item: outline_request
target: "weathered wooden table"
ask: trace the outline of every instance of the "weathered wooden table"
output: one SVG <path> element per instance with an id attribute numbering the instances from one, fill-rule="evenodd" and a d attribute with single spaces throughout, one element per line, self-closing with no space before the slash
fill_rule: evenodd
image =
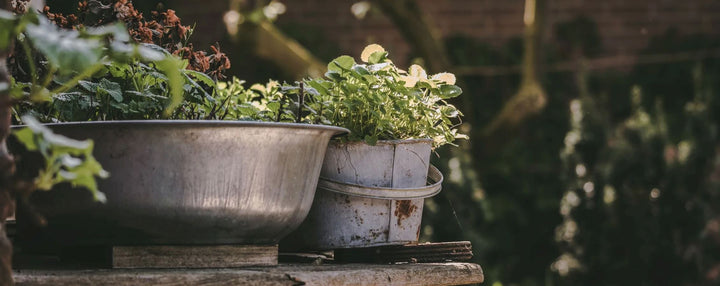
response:
<path id="1" fill-rule="evenodd" d="M 480 265 L 469 263 L 417 263 L 395 264 L 329 264 L 319 265 L 296 263 L 282 263 L 277 266 L 261 267 L 210 269 L 113 269 L 91 270 L 16 270 L 14 276 L 17 285 L 213 285 L 460 285 L 482 283 L 484 278 Z"/>

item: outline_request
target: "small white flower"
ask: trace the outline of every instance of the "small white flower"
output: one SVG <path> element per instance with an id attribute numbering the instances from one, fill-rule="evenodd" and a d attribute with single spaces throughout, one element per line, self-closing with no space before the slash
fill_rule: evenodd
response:
<path id="1" fill-rule="evenodd" d="M 266 89 L 264 85 L 255 83 L 257 84 L 253 84 L 249 89 L 259 91 L 257 92 L 265 93 L 266 91 Z"/>
<path id="2" fill-rule="evenodd" d="M 362 51 L 361 56 L 361 60 L 364 62 L 368 62 L 371 55 L 376 52 L 385 52 L 385 49 L 381 46 L 377 44 L 372 44 L 370 45 L 369 45 Z"/>
<path id="3" fill-rule="evenodd" d="M 433 81 L 434 80 L 437 80 L 441 82 L 445 82 L 446 84 L 453 85 L 456 83 L 456 79 L 455 75 L 451 73 L 443 72 L 444 73 L 439 73 L 432 76 Z"/>
<path id="4" fill-rule="evenodd" d="M 409 71 L 409 75 L 412 76 L 424 79 L 427 79 L 427 74 L 425 70 L 420 66 L 416 64 L 414 64 L 410 66 Z"/>

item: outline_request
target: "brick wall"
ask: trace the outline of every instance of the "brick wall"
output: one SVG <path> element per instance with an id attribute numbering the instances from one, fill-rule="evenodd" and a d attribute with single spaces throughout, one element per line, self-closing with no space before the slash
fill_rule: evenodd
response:
<path id="1" fill-rule="evenodd" d="M 544 33 L 548 42 L 553 40 L 553 28 L 556 24 L 570 20 L 579 15 L 585 15 L 597 23 L 602 41 L 602 50 L 605 55 L 631 55 L 646 46 L 648 39 L 653 35 L 661 34 L 672 26 L 685 34 L 720 34 L 720 21 L 720 0 L 547 0 L 545 15 L 547 23 Z M 405 59 L 410 49 L 388 19 L 379 13 L 371 12 L 362 20 L 358 20 L 350 13 L 350 6 L 356 1 L 350 0 L 281 0 L 287 7 L 287 12 L 280 16 L 279 24 L 301 23 L 321 27 L 328 39 L 337 43 L 346 54 L 358 55 L 365 44 L 376 42 L 386 47 L 395 59 Z M 496 45 L 503 45 L 508 39 L 522 35 L 524 0 L 418 0 L 420 5 L 431 17 L 436 25 L 444 35 L 463 34 Z M 177 9 L 179 15 L 200 24 L 195 37 L 199 41 L 213 41 L 223 37 L 222 14 L 228 6 L 228 0 L 174 0 L 171 6 Z"/>

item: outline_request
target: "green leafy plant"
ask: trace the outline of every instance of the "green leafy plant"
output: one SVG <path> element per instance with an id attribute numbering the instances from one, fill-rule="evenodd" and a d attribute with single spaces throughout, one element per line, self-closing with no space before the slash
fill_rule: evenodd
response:
<path id="1" fill-rule="evenodd" d="M 109 175 L 92 155 L 93 145 L 93 140 L 78 141 L 54 133 L 34 118 L 27 116 L 22 119 L 28 126 L 13 132 L 18 141 L 30 152 L 39 152 L 46 161 L 40 170 L 32 185 L 32 189 L 46 191 L 50 190 L 54 185 L 62 183 L 69 183 L 74 187 L 83 187 L 91 192 L 96 201 L 105 202 L 106 197 L 99 191 L 94 177 L 105 178 Z"/>
<path id="2" fill-rule="evenodd" d="M 211 94 L 205 89 L 214 87 L 215 82 L 205 74 L 180 68 L 185 65 L 184 60 L 171 63 L 161 63 L 169 65 L 162 68 L 173 69 L 180 77 L 179 82 L 182 87 L 178 86 L 180 93 L 179 99 L 174 97 L 170 88 L 173 84 L 170 77 L 161 71 L 158 63 L 146 63 L 136 60 L 128 63 L 116 62 L 106 63 L 93 77 L 79 81 L 77 86 L 64 92 L 52 94 L 52 101 L 44 105 L 39 106 L 35 104 L 32 109 L 37 117 L 44 121 L 63 121 L 116 120 L 174 118 L 183 118 L 187 106 L 192 103 L 200 103 L 207 99 L 212 101 Z M 150 48 L 170 57 L 172 56 L 159 47 L 146 44 L 142 47 Z M 171 101 L 172 97 L 177 100 Z"/>
<path id="3" fill-rule="evenodd" d="M 358 64 L 351 56 L 341 56 L 330 62 L 325 78 L 304 80 L 303 84 L 306 88 L 294 88 L 306 94 L 298 97 L 304 99 L 300 106 L 307 108 L 307 112 L 299 112 L 302 122 L 317 123 L 328 123 L 350 129 L 351 133 L 348 140 L 361 141 L 373 145 L 379 140 L 432 138 L 434 147 L 450 144 L 456 139 L 468 137 L 459 133 L 457 127 L 460 123 L 461 112 L 445 100 L 461 95 L 462 91 L 455 83 L 455 75 L 448 73 L 444 73 L 428 76 L 422 67 L 413 64 L 408 71 L 401 70 L 388 58 L 388 54 L 381 46 L 374 44 L 366 47 L 361 56 L 362 63 Z"/>
<path id="4" fill-rule="evenodd" d="M 388 53 L 380 45 L 369 45 L 363 52 L 361 58 L 364 63 L 358 64 L 351 56 L 341 56 L 332 61 L 324 78 L 309 79 L 291 84 L 278 85 L 274 80 L 265 85 L 256 84 L 247 89 L 243 87 L 244 82 L 236 79 L 218 84 L 212 101 L 207 100 L 200 111 L 213 119 L 258 120 L 262 121 L 289 122 L 334 125 L 350 129 L 351 133 L 347 140 L 360 141 L 373 145 L 379 140 L 432 138 L 434 147 L 450 144 L 456 139 L 468 137 L 458 132 L 457 127 L 461 122 L 461 112 L 445 100 L 461 95 L 462 91 L 455 83 L 455 75 L 443 72 L 429 77 L 421 66 L 414 65 L 407 71 L 398 69 L 388 57 Z"/>
<path id="5" fill-rule="evenodd" d="M 184 63 L 179 59 L 162 50 L 149 45 L 138 45 L 130 43 L 130 38 L 124 27 L 120 24 L 89 28 L 82 30 L 66 30 L 58 28 L 44 17 L 32 12 L 18 16 L 4 13 L 0 19 L 0 28 L 13 31 L 0 40 L 0 47 L 9 45 L 11 39 L 16 38 L 23 51 L 15 51 L 23 54 L 24 63 L 16 63 L 28 70 L 27 81 L 13 80 L 10 89 L 11 96 L 20 102 L 15 109 L 16 117 L 26 112 L 31 112 L 44 121 L 86 120 L 95 118 L 112 119 L 131 113 L 136 109 L 149 108 L 130 99 L 125 100 L 124 95 L 128 94 L 144 98 L 152 98 L 153 92 L 149 87 L 154 86 L 164 91 L 160 94 L 165 100 L 153 106 L 157 112 L 167 117 L 182 103 L 183 95 L 188 88 L 185 79 L 190 78 L 187 73 L 180 72 Z M 140 90 L 139 94 L 130 92 L 125 94 L 121 88 L 134 83 L 135 91 Z M 99 79 L 97 82 L 87 81 L 91 78 Z M 160 79 L 148 80 L 149 75 Z M 119 83 L 108 79 L 121 79 Z M 41 105 L 37 102 L 48 102 Z"/>
<path id="6" fill-rule="evenodd" d="M 205 104 L 202 106 L 203 114 L 207 114 L 206 118 L 212 119 L 233 120 L 273 121 L 277 122 L 294 120 L 291 114 L 282 108 L 292 103 L 291 100 L 282 93 L 280 84 L 275 81 L 269 81 L 266 85 L 258 84 L 251 85 L 248 89 L 244 87 L 244 82 L 236 78 L 229 82 L 222 82 L 218 83 L 213 97 L 215 101 L 206 100 Z"/>

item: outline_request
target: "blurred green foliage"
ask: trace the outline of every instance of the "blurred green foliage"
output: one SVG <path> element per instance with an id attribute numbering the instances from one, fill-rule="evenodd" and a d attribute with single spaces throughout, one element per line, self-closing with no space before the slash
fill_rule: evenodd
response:
<path id="1" fill-rule="evenodd" d="M 425 239 L 435 241 L 472 240 L 476 261 L 482 265 L 486 273 L 486 285 L 611 285 L 717 285 L 720 240 L 718 214 L 720 207 L 715 150 L 720 142 L 717 134 L 719 121 L 720 61 L 711 58 L 642 65 L 627 71 L 545 72 L 540 79 L 548 95 L 548 104 L 543 112 L 503 138 L 481 138 L 479 131 L 515 91 L 520 80 L 518 75 L 463 77 L 465 94 L 471 99 L 470 105 L 457 103 L 465 114 L 473 113 L 470 134 L 473 153 L 464 157 L 449 150 L 440 150 L 441 159 L 437 161 L 447 178 L 443 192 L 427 203 L 423 233 Z M 544 46 L 544 63 L 551 63 L 602 54 L 597 48 L 601 41 L 593 23 L 582 17 L 556 26 L 557 44 Z M 522 48 L 520 40 L 511 40 L 505 47 L 497 48 L 457 35 L 446 40 L 454 64 L 481 66 L 503 66 L 520 64 Z M 651 40 L 641 55 L 718 49 L 718 39 L 700 36 L 686 36 L 670 31 Z"/>

